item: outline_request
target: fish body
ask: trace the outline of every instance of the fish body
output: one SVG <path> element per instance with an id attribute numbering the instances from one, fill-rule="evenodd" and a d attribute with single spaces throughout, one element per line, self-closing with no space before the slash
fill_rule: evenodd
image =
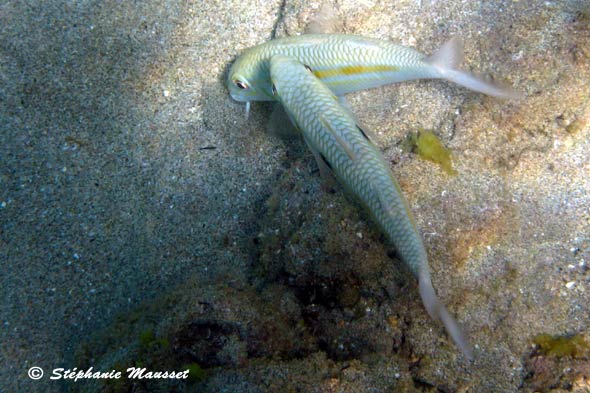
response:
<path id="1" fill-rule="evenodd" d="M 330 86 L 318 77 L 296 58 L 279 55 L 275 55 L 270 58 L 268 71 L 271 95 L 281 103 L 294 124 L 301 132 L 304 138 L 320 165 L 328 166 L 339 180 L 363 204 L 384 233 L 396 248 L 400 257 L 418 279 L 420 291 L 426 309 L 433 318 L 442 320 L 448 331 L 462 351 L 470 358 L 471 352 L 469 345 L 457 324 L 437 298 L 431 283 L 427 254 L 408 205 L 396 180 L 380 152 L 369 140 L 348 110 L 342 106 Z"/>
<path id="2" fill-rule="evenodd" d="M 235 61 L 229 71 L 227 84 L 231 95 L 235 100 L 245 102 L 275 100 L 271 90 L 269 59 L 277 54 L 288 56 L 307 66 L 333 93 L 339 96 L 352 92 L 402 81 L 425 78 L 440 78 L 450 80 L 473 90 L 499 97 L 514 97 L 515 93 L 509 89 L 501 88 L 481 80 L 457 68 L 462 58 L 462 46 L 459 39 L 452 39 L 442 46 L 436 53 L 428 57 L 413 49 L 382 40 L 355 35 L 337 34 L 309 34 L 277 39 L 249 48 Z"/>

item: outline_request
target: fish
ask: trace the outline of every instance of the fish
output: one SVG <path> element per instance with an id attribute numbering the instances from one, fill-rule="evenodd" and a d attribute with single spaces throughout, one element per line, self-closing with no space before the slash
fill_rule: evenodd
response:
<path id="1" fill-rule="evenodd" d="M 322 170 L 329 170 L 366 209 L 372 218 L 396 249 L 400 258 L 409 268 L 418 281 L 419 291 L 424 305 L 431 318 L 441 320 L 452 339 L 467 358 L 472 359 L 472 349 L 463 331 L 438 298 L 432 284 L 430 270 L 426 251 L 408 204 L 388 164 L 377 147 L 371 142 L 350 111 L 342 105 L 328 83 L 321 79 L 300 61 L 293 57 L 276 54 L 269 59 L 269 78 L 271 95 L 283 106 L 285 111 L 307 144 Z"/>
<path id="2" fill-rule="evenodd" d="M 227 86 L 233 99 L 240 102 L 246 102 L 248 109 L 250 101 L 276 101 L 271 89 L 270 72 L 270 58 L 278 54 L 291 57 L 303 64 L 337 96 L 342 96 L 348 93 L 380 86 L 392 83 L 426 78 L 448 80 L 474 91 L 501 98 L 519 98 L 521 94 L 510 88 L 496 85 L 478 78 L 471 74 L 458 68 L 463 58 L 463 47 L 461 39 L 457 37 L 452 38 L 444 44 L 431 56 L 427 56 L 412 48 L 395 44 L 389 41 L 356 35 L 340 34 L 304 34 L 302 35 L 275 39 L 245 50 L 235 61 L 230 68 L 227 78 Z"/>

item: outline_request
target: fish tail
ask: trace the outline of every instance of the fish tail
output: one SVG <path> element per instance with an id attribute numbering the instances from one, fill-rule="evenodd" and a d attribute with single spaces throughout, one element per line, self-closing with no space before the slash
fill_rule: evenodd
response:
<path id="1" fill-rule="evenodd" d="M 458 68 L 463 59 L 463 47 L 461 39 L 457 37 L 453 37 L 439 48 L 435 53 L 425 59 L 425 61 L 436 69 L 440 78 L 446 79 L 474 91 L 500 98 L 513 99 L 521 98 L 522 94 L 508 87 L 501 86 L 484 80 Z"/>
<path id="2" fill-rule="evenodd" d="M 471 360 L 473 357 L 472 349 L 464 333 L 461 328 L 445 307 L 439 300 L 436 295 L 430 279 L 429 275 L 425 274 L 421 274 L 419 280 L 419 291 L 426 309 L 431 318 L 442 321 L 448 333 L 467 359 Z"/>

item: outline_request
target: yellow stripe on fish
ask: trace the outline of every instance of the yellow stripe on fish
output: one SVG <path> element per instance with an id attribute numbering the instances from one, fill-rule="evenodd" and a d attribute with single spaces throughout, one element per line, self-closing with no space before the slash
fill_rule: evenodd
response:
<path id="1" fill-rule="evenodd" d="M 338 96 L 351 92 L 397 82 L 423 78 L 446 79 L 473 90 L 497 97 L 512 98 L 518 95 L 514 91 L 493 85 L 457 68 L 462 59 L 462 46 L 459 39 L 451 39 L 429 58 L 413 49 L 385 41 L 361 36 L 340 34 L 310 34 L 277 39 L 249 48 L 235 60 L 229 71 L 227 85 L 231 95 L 235 100 L 245 102 L 274 100 L 271 89 L 269 70 L 269 59 L 275 55 L 283 55 L 291 57 L 306 65 Z"/>
<path id="2" fill-rule="evenodd" d="M 340 67 L 322 70 L 312 70 L 313 74 L 317 77 L 321 79 L 337 76 L 344 75 L 348 76 L 352 75 L 365 74 L 370 74 L 388 72 L 394 72 L 399 70 L 399 67 L 393 66 L 381 65 L 367 66 L 357 65 L 352 66 L 342 66 Z"/>

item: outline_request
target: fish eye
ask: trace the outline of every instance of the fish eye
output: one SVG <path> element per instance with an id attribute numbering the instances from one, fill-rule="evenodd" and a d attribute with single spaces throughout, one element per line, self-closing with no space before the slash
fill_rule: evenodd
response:
<path id="1" fill-rule="evenodd" d="M 277 91 L 275 86 L 273 83 L 271 88 L 272 90 L 272 94 L 276 96 L 277 95 Z"/>
<path id="2" fill-rule="evenodd" d="M 304 68 L 311 73 L 313 73 L 313 72 L 310 66 L 305 64 L 304 63 Z"/>
<path id="3" fill-rule="evenodd" d="M 244 82 L 237 79 L 236 79 L 233 81 L 236 86 L 240 89 L 244 90 L 248 89 L 248 85 Z"/>

